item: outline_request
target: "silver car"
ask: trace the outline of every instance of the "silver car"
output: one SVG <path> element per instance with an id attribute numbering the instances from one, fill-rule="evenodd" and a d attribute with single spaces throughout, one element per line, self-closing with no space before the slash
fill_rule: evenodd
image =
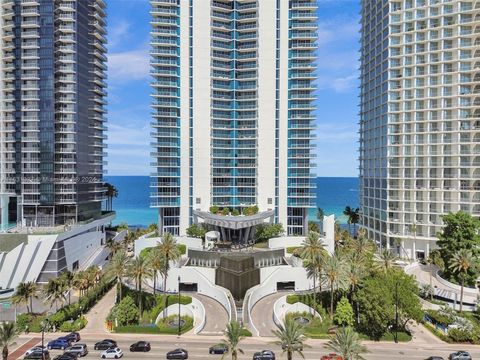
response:
<path id="1" fill-rule="evenodd" d="M 87 355 L 88 353 L 88 349 L 86 344 L 78 344 L 78 343 L 65 349 L 64 353 L 67 353 L 74 354 L 78 357 L 82 357 Z"/>

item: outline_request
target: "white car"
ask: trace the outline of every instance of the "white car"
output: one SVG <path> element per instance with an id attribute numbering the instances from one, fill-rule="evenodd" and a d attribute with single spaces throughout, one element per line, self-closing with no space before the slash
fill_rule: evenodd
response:
<path id="1" fill-rule="evenodd" d="M 111 348 L 106 350 L 101 354 L 101 358 L 104 359 L 118 359 L 122 357 L 123 356 L 123 352 L 120 348 L 116 347 L 117 348 Z"/>

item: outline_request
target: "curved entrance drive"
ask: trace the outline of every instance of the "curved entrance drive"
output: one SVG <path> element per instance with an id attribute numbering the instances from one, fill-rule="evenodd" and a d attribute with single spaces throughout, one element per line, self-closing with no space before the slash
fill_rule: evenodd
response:
<path id="1" fill-rule="evenodd" d="M 281 291 L 267 296 L 258 301 L 253 307 L 251 313 L 251 321 L 259 333 L 259 336 L 264 337 L 269 337 L 273 336 L 271 331 L 277 328 L 273 320 L 273 310 L 275 302 L 280 298 L 284 296 L 289 294 L 291 292 L 285 292 Z"/>
<path id="2" fill-rule="evenodd" d="M 205 325 L 203 329 L 198 335 L 222 335 L 225 329 L 228 322 L 228 315 L 225 309 L 220 303 L 213 299 L 207 296 L 196 293 L 188 293 L 193 297 L 197 298 L 203 305 L 205 309 L 206 321 Z"/>

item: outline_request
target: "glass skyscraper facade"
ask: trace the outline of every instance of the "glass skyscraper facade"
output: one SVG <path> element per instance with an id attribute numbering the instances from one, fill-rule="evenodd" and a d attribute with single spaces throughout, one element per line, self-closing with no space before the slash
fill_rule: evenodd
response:
<path id="1" fill-rule="evenodd" d="M 400 256 L 415 259 L 426 257 L 435 245 L 437 233 L 442 229 L 442 214 L 463 210 L 475 216 L 480 216 L 480 138 L 478 56 L 480 49 L 478 34 L 480 8 L 477 1 L 431 0 L 392 0 L 386 1 L 362 0 L 360 147 L 360 174 L 362 225 L 381 247 L 394 249 Z"/>
<path id="2" fill-rule="evenodd" d="M 275 210 L 275 220 L 282 223 L 289 234 L 304 234 L 307 229 L 308 209 L 315 206 L 314 159 L 313 147 L 315 142 L 314 93 L 317 28 L 317 6 L 315 0 L 208 0 L 199 2 L 191 0 L 151 0 L 152 29 L 151 44 L 151 59 L 153 82 L 153 143 L 152 206 L 158 208 L 160 231 L 183 235 L 193 220 L 192 210 L 208 211 L 211 205 L 242 211 L 246 206 L 257 205 L 260 211 Z"/>
<path id="3" fill-rule="evenodd" d="M 2 0 L 0 7 L 1 60 L 0 65 L 0 189 L 1 223 L 4 228 L 10 223 L 20 223 L 24 226 L 51 226 L 71 223 L 96 217 L 101 214 L 101 203 L 104 197 L 103 179 L 105 126 L 106 70 L 106 22 L 105 1 L 98 0 Z"/>

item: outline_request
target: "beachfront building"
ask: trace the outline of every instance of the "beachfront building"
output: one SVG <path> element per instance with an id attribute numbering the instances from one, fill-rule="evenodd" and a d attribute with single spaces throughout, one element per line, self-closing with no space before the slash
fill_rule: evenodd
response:
<path id="1" fill-rule="evenodd" d="M 153 143 L 152 206 L 158 209 L 160 231 L 183 235 L 187 227 L 200 217 L 207 222 L 216 222 L 215 216 L 207 215 L 212 205 L 240 212 L 249 206 L 256 205 L 260 212 L 253 221 L 263 218 L 282 223 L 289 234 L 304 234 L 307 229 L 308 209 L 315 206 L 314 155 L 312 151 L 315 137 L 314 92 L 317 29 L 316 0 L 208 0 L 204 1 L 182 0 L 151 0 L 152 31 L 151 42 L 151 71 L 153 78 Z M 237 220 L 222 222 L 234 226 L 229 230 L 245 229 L 237 232 L 240 238 L 248 237 L 248 221 Z"/>
<path id="2" fill-rule="evenodd" d="M 103 185 L 105 123 L 106 75 L 106 41 L 105 4 L 104 0 L 2 0 L 0 6 L 0 222 L 2 231 L 14 225 L 22 227 L 40 227 L 70 224 L 101 216 L 101 206 L 105 191 Z"/>
<path id="3" fill-rule="evenodd" d="M 361 57 L 360 161 L 360 179 L 362 224 L 369 236 L 384 248 L 393 248 L 403 257 L 416 259 L 426 257 L 435 244 L 437 234 L 442 228 L 441 214 L 463 210 L 475 216 L 480 215 L 480 131 L 478 54 L 480 50 L 480 38 L 478 33 L 480 10 L 479 1 L 399 0 L 380 1 L 364 0 L 362 4 Z"/>

